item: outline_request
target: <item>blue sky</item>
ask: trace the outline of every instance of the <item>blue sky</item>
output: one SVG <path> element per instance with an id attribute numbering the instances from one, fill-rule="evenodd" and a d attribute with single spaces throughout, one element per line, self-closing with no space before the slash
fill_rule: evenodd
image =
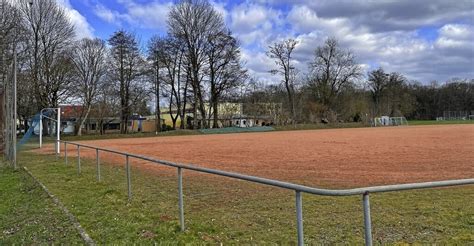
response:
<path id="1" fill-rule="evenodd" d="M 449 1 L 445 0 L 401 0 L 397 1 L 351 0 L 299 0 L 287 1 L 281 0 L 225 1 L 214 0 L 212 4 L 224 18 L 228 26 L 242 44 L 242 58 L 252 76 L 266 83 L 276 83 L 280 79 L 268 73 L 275 65 L 265 54 L 267 47 L 273 42 L 288 38 L 295 38 L 299 42 L 295 50 L 294 61 L 302 76 L 306 72 L 315 48 L 323 43 L 327 37 L 336 37 L 344 48 L 353 50 L 360 63 L 367 71 L 381 65 L 387 72 L 400 72 L 408 78 L 426 83 L 435 80 L 442 82 L 454 77 L 463 78 L 474 78 L 474 1 L 468 0 Z M 175 1 L 157 0 L 58 0 L 67 10 L 76 27 L 77 37 L 97 37 L 107 40 L 115 30 L 124 29 L 134 32 L 140 39 L 143 46 L 153 34 L 166 34 L 166 21 L 168 9 Z"/>

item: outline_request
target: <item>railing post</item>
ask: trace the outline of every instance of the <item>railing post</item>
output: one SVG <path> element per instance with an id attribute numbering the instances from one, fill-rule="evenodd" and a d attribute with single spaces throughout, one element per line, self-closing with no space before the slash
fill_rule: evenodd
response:
<path id="1" fill-rule="evenodd" d="M 97 173 L 97 179 L 99 183 L 101 180 L 100 165 L 99 153 L 99 149 L 96 149 L 96 157 Z"/>
<path id="2" fill-rule="evenodd" d="M 81 169 L 80 154 L 80 147 L 81 146 L 77 145 L 77 164 L 78 174 L 81 174 Z"/>
<path id="3" fill-rule="evenodd" d="M 59 158 L 59 151 L 58 151 L 60 143 L 59 144 L 59 140 L 56 140 L 55 143 L 55 157 L 57 161 Z"/>
<path id="4" fill-rule="evenodd" d="M 64 152 L 65 163 L 67 166 L 68 162 L 67 149 L 67 144 L 68 143 L 64 142 L 64 147 L 65 151 Z"/>
<path id="5" fill-rule="evenodd" d="M 366 246 L 372 246 L 372 233 L 371 222 L 370 209 L 369 192 L 365 192 L 363 195 L 363 201 L 364 215 L 365 243 Z"/>
<path id="6" fill-rule="evenodd" d="M 302 205 L 302 198 L 301 193 L 300 191 L 296 191 L 296 210 L 297 226 L 297 230 L 298 246 L 303 246 L 304 244 L 303 224 Z"/>
<path id="7" fill-rule="evenodd" d="M 179 219 L 180 221 L 181 231 L 185 231 L 184 213 L 183 194 L 182 175 L 182 168 L 178 167 L 178 187 L 179 205 Z"/>
<path id="8" fill-rule="evenodd" d="M 131 187 L 131 177 L 130 170 L 129 157 L 130 156 L 126 155 L 126 166 L 127 182 L 128 195 L 128 199 L 130 202 L 132 198 Z"/>

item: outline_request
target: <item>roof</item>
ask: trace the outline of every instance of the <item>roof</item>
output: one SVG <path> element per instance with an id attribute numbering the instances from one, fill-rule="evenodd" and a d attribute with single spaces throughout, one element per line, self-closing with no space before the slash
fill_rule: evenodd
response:
<path id="1" fill-rule="evenodd" d="M 84 107 L 81 105 L 61 105 L 59 106 L 61 109 L 61 117 L 64 118 L 79 118 L 83 112 L 84 111 Z"/>

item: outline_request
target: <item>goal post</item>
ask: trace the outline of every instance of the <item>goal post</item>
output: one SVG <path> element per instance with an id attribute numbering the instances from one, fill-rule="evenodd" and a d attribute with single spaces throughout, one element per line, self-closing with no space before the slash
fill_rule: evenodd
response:
<path id="1" fill-rule="evenodd" d="M 51 121 L 56 123 L 55 126 L 55 133 L 56 137 L 55 144 L 55 153 L 59 155 L 60 153 L 60 140 L 61 118 L 61 108 L 57 107 L 59 108 L 45 108 L 40 111 L 39 124 L 39 148 L 42 148 L 43 140 L 43 119 L 47 119 Z M 50 117 L 52 113 L 50 112 L 55 112 L 56 114 L 56 118 L 54 118 Z"/>
<path id="2" fill-rule="evenodd" d="M 394 126 L 404 126 L 408 125 L 408 123 L 405 117 L 390 117 L 391 125 Z"/>
<path id="3" fill-rule="evenodd" d="M 375 127 L 380 126 L 407 126 L 408 124 L 408 122 L 405 117 L 396 117 L 382 116 L 380 117 L 375 117 L 373 121 L 373 124 Z"/>

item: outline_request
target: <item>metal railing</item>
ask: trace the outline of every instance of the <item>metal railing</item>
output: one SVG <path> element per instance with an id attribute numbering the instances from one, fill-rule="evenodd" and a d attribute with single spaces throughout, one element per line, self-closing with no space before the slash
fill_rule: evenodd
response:
<path id="1" fill-rule="evenodd" d="M 77 143 L 60 140 L 57 141 L 64 144 L 64 151 L 65 163 L 68 164 L 68 145 L 76 146 L 77 152 L 77 170 L 79 175 L 81 172 L 80 148 L 94 149 L 96 153 L 96 162 L 97 180 L 101 181 L 100 161 L 99 152 L 101 151 L 125 156 L 125 164 L 127 184 L 128 200 L 132 200 L 130 158 L 148 161 L 152 163 L 176 168 L 178 178 L 179 218 L 181 230 L 185 230 L 184 210 L 183 189 L 182 181 L 183 175 L 183 169 L 237 179 L 277 187 L 294 191 L 295 195 L 297 238 L 298 245 L 304 245 L 303 224 L 302 193 L 325 196 L 346 196 L 361 195 L 363 207 L 364 219 L 365 245 L 372 245 L 372 231 L 370 213 L 370 207 L 369 194 L 374 193 L 389 192 L 418 189 L 465 185 L 470 185 L 474 184 L 474 178 L 442 181 L 389 185 L 337 190 L 316 188 L 270 179 L 230 172 L 184 164 L 180 164 L 139 155 L 103 148 Z"/>

